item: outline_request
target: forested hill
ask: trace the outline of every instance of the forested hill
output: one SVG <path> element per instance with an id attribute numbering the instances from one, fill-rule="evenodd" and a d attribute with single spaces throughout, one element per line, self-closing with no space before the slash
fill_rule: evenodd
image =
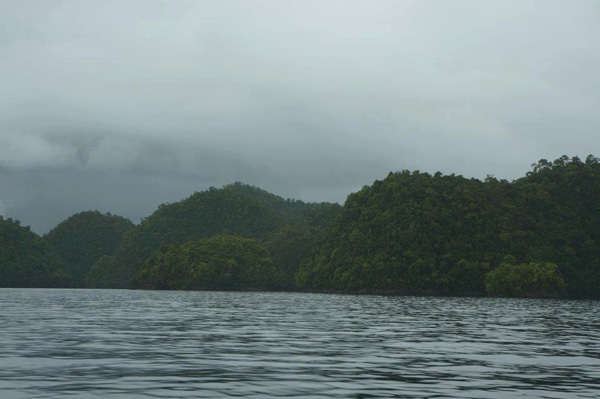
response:
<path id="1" fill-rule="evenodd" d="M 164 244 L 182 244 L 189 241 L 194 241 L 220 234 L 226 234 L 257 239 L 276 247 L 281 240 L 288 240 L 281 245 L 289 245 L 290 242 L 299 244 L 290 246 L 301 248 L 301 252 L 290 257 L 274 255 L 274 259 L 288 270 L 288 284 L 283 284 L 289 286 L 300 261 L 316 251 L 321 241 L 313 242 L 308 246 L 302 244 L 307 241 L 304 232 L 308 232 L 309 238 L 316 237 L 324 238 L 334 218 L 341 207 L 336 204 L 312 204 L 282 198 L 255 187 L 239 183 L 235 183 L 219 189 L 214 188 L 201 192 L 197 192 L 180 202 L 160 205 L 156 212 L 146 218 L 124 238 L 114 255 L 101 258 L 93 267 L 87 278 L 87 285 L 94 287 L 129 287 L 132 279 L 142 268 L 146 260 Z M 280 229 L 291 230 L 299 234 L 286 234 Z"/>
<path id="2" fill-rule="evenodd" d="M 600 162 L 591 155 L 584 161 L 564 156 L 552 162 L 542 160 L 523 178 L 510 182 L 489 177 L 484 181 L 457 176 L 404 171 L 390 174 L 384 179 L 349 196 L 326 241 L 317 255 L 304 263 L 297 276 L 297 283 L 301 289 L 352 292 L 375 292 L 437 294 L 484 294 L 518 296 L 541 296 L 600 297 Z"/>
<path id="3" fill-rule="evenodd" d="M 123 218 L 97 212 L 82 212 L 64 221 L 42 239 L 15 221 L 0 219 L 0 286 L 40 287 L 69 286 L 120 288 L 201 289 L 269 289 L 364 293 L 527 296 L 548 297 L 600 298 L 600 161 L 591 155 L 584 160 L 564 156 L 554 161 L 540 160 L 525 177 L 511 182 L 490 176 L 483 181 L 458 176 L 405 171 L 394 173 L 349 196 L 343 207 L 329 203 L 314 204 L 282 198 L 255 187 L 237 183 L 196 193 L 179 202 L 162 205 L 137 226 Z"/>
<path id="4" fill-rule="evenodd" d="M 128 219 L 108 213 L 104 214 L 98 211 L 85 211 L 71 216 L 52 229 L 44 238 L 64 261 L 66 270 L 72 277 L 72 287 L 85 287 L 84 280 L 92 266 L 102 256 L 112 254 L 118 247 L 124 235 L 134 228 L 134 224 Z"/>
<path id="5" fill-rule="evenodd" d="M 22 227 L 18 221 L 10 219 L 5 220 L 0 215 L 0 287 L 52 287 L 69 286 L 71 280 L 64 268 L 64 264 L 52 249 L 49 244 L 27 227 Z"/>
<path id="6" fill-rule="evenodd" d="M 141 288 L 160 289 L 249 290 L 272 290 L 281 288 L 282 281 L 281 268 L 269 256 L 266 250 L 257 240 L 235 236 L 223 235 L 218 235 L 212 237 L 185 243 L 180 246 L 172 245 L 164 245 L 147 260 L 146 266 L 136 278 L 136 284 Z"/>

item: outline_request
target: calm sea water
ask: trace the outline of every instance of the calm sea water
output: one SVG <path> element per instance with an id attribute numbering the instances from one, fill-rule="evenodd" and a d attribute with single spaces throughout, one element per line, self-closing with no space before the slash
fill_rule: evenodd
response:
<path id="1" fill-rule="evenodd" d="M 0 289 L 0 398 L 115 398 L 258 397 L 365 398 L 382 397 L 531 398 L 600 398 L 600 302 L 545 300 L 355 296 L 277 293 L 177 292 L 106 290 L 64 290 Z"/>

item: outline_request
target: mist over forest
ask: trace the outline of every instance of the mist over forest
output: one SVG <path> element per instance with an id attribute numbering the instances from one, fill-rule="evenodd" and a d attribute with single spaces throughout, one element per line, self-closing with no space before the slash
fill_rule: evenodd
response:
<path id="1" fill-rule="evenodd" d="M 487 174 L 511 181 L 524 175 L 533 161 L 599 152 L 600 63 L 599 6 L 596 1 L 504 1 L 495 3 L 461 0 L 454 2 L 332 0 L 328 1 L 160 1 L 85 1 L 4 1 L 0 7 L 0 88 L 0 214 L 20 220 L 41 235 L 69 216 L 84 209 L 100 209 L 138 222 L 162 203 L 177 201 L 200 189 L 241 181 L 276 194 L 309 202 L 345 202 L 346 196 L 389 172 L 407 169 L 485 179 Z"/>
<path id="2" fill-rule="evenodd" d="M 209 397 L 216 398 L 463 398 L 467 397 L 600 398 L 600 47 L 600 0 L 531 0 L 0 0 L 0 397 L 13 398 Z"/>

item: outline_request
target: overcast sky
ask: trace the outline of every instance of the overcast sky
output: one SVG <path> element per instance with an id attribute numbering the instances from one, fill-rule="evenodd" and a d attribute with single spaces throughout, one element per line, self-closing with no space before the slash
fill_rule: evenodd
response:
<path id="1" fill-rule="evenodd" d="M 523 176 L 534 161 L 568 155 L 600 155 L 600 0 L 466 1 L 337 0 L 93 1 L 7 0 L 0 2 L 0 214 L 18 219 L 42 234 L 72 213 L 92 209 L 124 215 L 137 222 L 164 202 L 173 202 L 208 188 L 240 180 L 283 196 L 310 201 L 344 201 L 347 194 L 399 170 L 439 171 L 480 178 L 490 174 L 510 180 Z"/>

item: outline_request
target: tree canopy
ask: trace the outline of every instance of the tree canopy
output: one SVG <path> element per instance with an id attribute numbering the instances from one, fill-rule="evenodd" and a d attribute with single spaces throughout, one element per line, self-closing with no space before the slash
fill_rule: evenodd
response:
<path id="1" fill-rule="evenodd" d="M 175 289 L 234 290 L 271 290 L 279 288 L 281 284 L 281 272 L 262 245 L 257 240 L 227 235 L 218 235 L 213 237 L 190 242 L 180 245 L 164 245 L 148 259 L 145 266 L 140 272 L 134 283 L 143 288 L 177 290 Z"/>
<path id="2" fill-rule="evenodd" d="M 71 276 L 65 271 L 64 264 L 56 253 L 52 250 L 51 246 L 35 233 L 31 232 L 29 228 L 21 226 L 19 221 L 4 218 L 0 215 L 0 287 L 20 287 L 35 288 L 70 286 Z"/>
<path id="3" fill-rule="evenodd" d="M 67 272 L 72 275 L 72 287 L 84 287 L 84 280 L 90 269 L 102 256 L 112 254 L 118 247 L 124 235 L 133 229 L 135 225 L 128 219 L 108 213 L 104 214 L 98 211 L 86 211 L 71 216 L 59 224 L 43 237 L 51 245 L 55 251 L 64 261 Z"/>
<path id="4" fill-rule="evenodd" d="M 336 204 L 315 204 L 285 199 L 255 187 L 240 183 L 235 183 L 218 189 L 212 187 L 208 190 L 195 193 L 191 196 L 179 202 L 159 206 L 157 211 L 145 219 L 125 237 L 114 254 L 103 258 L 93 266 L 87 278 L 87 283 L 92 286 L 101 287 L 129 287 L 131 280 L 142 268 L 146 259 L 159 249 L 162 244 L 180 244 L 220 234 L 225 234 L 262 240 L 272 237 L 278 229 L 290 226 L 306 229 L 312 227 L 319 229 L 328 229 L 335 215 L 341 207 Z"/>
<path id="5" fill-rule="evenodd" d="M 42 239 L 15 221 L 0 220 L 0 283 L 6 286 L 82 286 L 116 288 L 138 287 L 166 289 L 268 289 L 411 294 L 532 296 L 567 296 L 575 298 L 600 298 L 600 161 L 592 155 L 585 159 L 563 156 L 553 161 L 539 160 L 524 177 L 511 182 L 489 176 L 483 181 L 462 176 L 403 171 L 389 174 L 386 178 L 349 195 L 343 207 L 326 203 L 314 204 L 282 198 L 253 186 L 237 183 L 196 193 L 177 203 L 160 205 L 154 213 L 134 226 L 126 219 L 97 212 L 85 212 L 74 215 L 60 224 Z"/>
<path id="6" fill-rule="evenodd" d="M 305 263 L 296 276 L 298 285 L 303 289 L 330 290 L 349 292 L 378 292 L 456 294 L 485 294 L 486 275 L 504 263 L 516 265 L 536 263 L 552 263 L 557 265 L 557 275 L 565 279 L 567 290 L 561 292 L 573 297 L 600 297 L 600 188 L 600 163 L 592 155 L 584 161 L 564 156 L 552 162 L 542 160 L 533 166 L 533 170 L 524 177 L 511 183 L 490 177 L 483 181 L 458 176 L 405 171 L 389 174 L 387 178 L 350 195 L 319 253 Z"/>
<path id="7" fill-rule="evenodd" d="M 518 265 L 503 263 L 498 267 L 487 274 L 485 284 L 486 292 L 491 295 L 498 296 L 518 296 L 547 297 L 557 297 L 564 296 L 566 292 L 566 283 L 558 270 L 558 266 L 554 264 L 530 262 Z"/>

